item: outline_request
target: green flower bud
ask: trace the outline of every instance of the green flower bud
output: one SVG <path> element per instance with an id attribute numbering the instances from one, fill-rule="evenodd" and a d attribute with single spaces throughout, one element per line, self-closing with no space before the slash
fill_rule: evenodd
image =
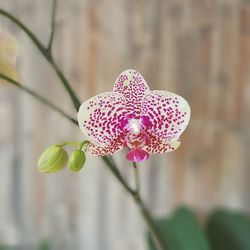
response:
<path id="1" fill-rule="evenodd" d="M 76 172 L 80 171 L 84 165 L 86 160 L 86 157 L 84 152 L 80 150 L 74 150 L 71 155 L 68 163 L 69 168 L 73 171 Z"/>
<path id="2" fill-rule="evenodd" d="M 67 152 L 60 146 L 58 145 L 53 145 L 45 150 L 41 155 L 38 161 L 38 168 L 40 172 L 45 173 L 52 173 L 56 172 L 60 170 L 66 165 L 68 158 Z"/>

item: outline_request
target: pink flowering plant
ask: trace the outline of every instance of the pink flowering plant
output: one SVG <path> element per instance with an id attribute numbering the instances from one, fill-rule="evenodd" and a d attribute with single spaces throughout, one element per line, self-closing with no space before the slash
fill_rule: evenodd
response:
<path id="1" fill-rule="evenodd" d="M 158 249 L 168 249 L 167 244 L 163 239 L 158 229 L 152 216 L 146 207 L 140 195 L 138 169 L 136 163 L 145 161 L 153 154 L 170 152 L 176 150 L 180 145 L 180 136 L 187 126 L 190 118 L 190 108 L 186 100 L 182 97 L 173 93 L 165 91 L 151 91 L 143 77 L 137 71 L 130 69 L 125 71 L 120 74 L 114 84 L 113 91 L 100 94 L 93 97 L 81 104 L 69 82 L 63 73 L 59 68 L 53 56 L 52 49 L 55 25 L 56 1 L 53 1 L 51 28 L 48 44 L 46 45 L 42 44 L 33 32 L 12 14 L 0 9 L 0 14 L 7 18 L 25 32 L 50 65 L 55 72 L 72 102 L 78 115 L 76 120 L 70 115 L 38 93 L 26 87 L 21 82 L 21 78 L 16 70 L 17 43 L 15 39 L 0 27 L 0 37 L 4 38 L 0 41 L 0 74 L 1 82 L 8 82 L 13 85 L 29 94 L 49 107 L 59 113 L 72 123 L 80 127 L 85 139 L 78 142 L 64 142 L 50 146 L 42 153 L 38 161 L 38 168 L 43 173 L 54 173 L 59 171 L 67 165 L 72 171 L 77 172 L 84 166 L 86 159 L 86 154 L 100 156 L 108 168 L 125 189 L 132 197 L 138 206 L 145 221 L 149 227 L 156 245 Z M 131 187 L 121 173 L 112 156 L 114 154 L 123 148 L 127 148 L 126 155 L 126 159 L 132 163 L 134 170 L 136 183 L 135 188 Z M 65 147 L 70 146 L 75 147 L 69 157 Z"/>
<path id="2" fill-rule="evenodd" d="M 186 127 L 190 118 L 190 108 L 186 100 L 180 96 L 166 91 L 150 91 L 146 82 L 142 76 L 136 70 L 126 70 L 120 74 L 115 82 L 113 92 L 109 92 L 100 94 L 91 98 L 82 104 L 78 112 L 78 122 L 83 134 L 87 137 L 90 142 L 87 149 L 89 153 L 99 156 L 111 155 L 125 147 L 130 149 L 126 155 L 127 160 L 133 162 L 142 162 L 148 159 L 151 154 L 171 152 L 175 150 L 179 147 L 180 143 L 179 137 Z"/>

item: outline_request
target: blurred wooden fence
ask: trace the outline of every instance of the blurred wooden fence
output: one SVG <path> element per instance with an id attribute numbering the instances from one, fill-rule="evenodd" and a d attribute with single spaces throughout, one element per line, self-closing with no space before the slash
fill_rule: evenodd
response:
<path id="1" fill-rule="evenodd" d="M 59 7 L 57 15 L 54 53 L 58 62 L 82 100 L 98 93 L 111 90 L 116 76 L 125 69 L 134 68 L 143 74 L 152 89 L 163 89 L 175 92 L 185 97 L 190 102 L 192 110 L 191 123 L 182 137 L 182 147 L 174 153 L 154 157 L 140 168 L 143 196 L 148 206 L 156 216 L 168 215 L 179 203 L 188 204 L 201 213 L 205 213 L 217 206 L 225 206 L 250 211 L 250 152 L 250 1 L 246 0 L 158 0 L 154 1 L 142 0 L 135 1 L 129 0 L 59 0 Z M 49 176 L 39 174 L 35 164 L 41 151 L 49 145 L 63 141 L 82 139 L 78 129 L 60 116 L 43 106 L 27 95 L 5 85 L 0 87 L 0 243 L 24 245 L 25 250 L 42 238 L 53 239 L 53 249 L 120 250 L 146 249 L 144 235 L 146 228 L 136 208 L 130 198 L 113 178 L 99 159 L 89 157 L 86 169 L 79 174 L 70 173 L 67 169 L 61 173 Z M 54 73 L 24 34 L 8 21 L 1 17 L 0 21 L 16 35 L 20 43 L 19 66 L 24 84 L 40 92 L 68 111 L 76 115 L 67 95 L 63 90 Z M 49 31 L 51 0 L 0 0 L 0 7 L 10 11 L 17 16 L 34 31 L 43 42 L 47 42 Z M 123 155 L 119 154 L 115 157 L 125 176 L 133 182 L 132 168 L 123 160 Z"/>

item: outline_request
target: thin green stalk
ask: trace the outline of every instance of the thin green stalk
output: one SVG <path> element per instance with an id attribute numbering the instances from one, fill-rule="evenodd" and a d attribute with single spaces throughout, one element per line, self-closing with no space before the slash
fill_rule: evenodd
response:
<path id="1" fill-rule="evenodd" d="M 82 151 L 86 152 L 89 144 L 90 144 L 90 141 L 86 140 L 84 141 L 79 145 L 78 149 Z"/>
<path id="2" fill-rule="evenodd" d="M 142 214 L 142 215 L 146 221 L 150 229 L 154 239 L 155 243 L 160 250 L 166 250 L 166 246 L 154 221 L 151 215 L 145 206 L 141 198 L 140 193 L 140 184 L 139 173 L 138 168 L 136 162 L 131 163 L 133 164 L 135 180 L 135 189 L 133 192 L 133 197 Z"/>
<path id="3" fill-rule="evenodd" d="M 131 189 L 125 180 L 122 176 L 119 170 L 111 157 L 104 156 L 102 158 L 105 163 L 112 173 L 122 185 L 131 195 L 134 199 L 150 229 L 153 235 L 157 245 L 160 250 L 165 250 L 167 249 L 163 240 L 156 226 L 152 217 L 143 202 L 138 191 Z M 22 23 L 16 18 L 4 10 L 0 9 L 0 14 L 10 19 L 22 29 L 30 38 L 33 42 L 55 71 L 58 77 L 71 98 L 71 99 L 77 112 L 80 106 L 80 102 L 75 93 L 71 87 L 68 81 L 55 62 L 52 56 L 48 51 L 48 49 L 44 47 L 34 34 Z M 68 119 L 75 124 L 77 124 L 77 122 L 63 112 L 58 110 L 58 108 L 34 92 L 21 85 L 20 84 L 19 88 L 25 91 L 33 96 L 45 104 L 56 110 L 63 115 Z M 17 86 L 19 84 L 11 79 L 3 78 L 14 84 Z M 52 35 L 52 41 L 53 39 L 53 34 Z M 54 13 L 55 16 L 55 8 Z"/>
<path id="4" fill-rule="evenodd" d="M 105 156 L 101 157 L 106 164 L 107 166 L 113 174 L 119 181 L 123 186 L 130 194 L 134 193 L 133 189 L 129 187 L 129 186 L 125 180 L 122 176 L 119 170 L 111 156 Z"/>
<path id="5" fill-rule="evenodd" d="M 134 173 L 135 179 L 135 190 L 139 195 L 140 191 L 140 185 L 139 172 L 136 162 L 131 163 L 133 164 Z"/>
<path id="6" fill-rule="evenodd" d="M 75 146 L 73 147 L 79 146 L 82 142 L 68 141 L 60 144 L 58 145 L 62 147 L 67 146 Z"/>
<path id="7" fill-rule="evenodd" d="M 1 9 L 0 10 L 0 14 L 8 18 L 9 19 L 22 29 L 30 38 L 41 53 L 49 63 L 55 71 L 61 82 L 69 95 L 76 110 L 78 111 L 79 108 L 81 104 L 75 93 L 71 87 L 68 81 L 59 68 L 55 62 L 53 57 L 52 56 L 48 51 L 42 44 L 34 34 L 21 22 L 15 17 L 9 13 Z"/>
<path id="8" fill-rule="evenodd" d="M 166 244 L 163 239 L 152 217 L 150 213 L 144 204 L 141 198 L 138 187 L 139 182 L 139 178 L 137 177 L 136 176 L 138 183 L 135 189 L 130 188 L 126 181 L 122 176 L 119 170 L 114 161 L 111 157 L 105 157 L 107 156 L 103 157 L 102 158 L 107 165 L 109 169 L 114 175 L 122 185 L 128 193 L 132 196 L 138 207 L 150 230 L 153 236 L 156 245 L 159 250 L 167 250 Z M 137 168 L 136 164 L 134 163 L 133 162 L 133 166 Z M 134 172 L 137 174 L 138 176 L 138 172 Z"/>
<path id="9" fill-rule="evenodd" d="M 76 111 L 78 111 L 81 105 L 81 103 L 77 97 L 75 93 L 71 87 L 68 81 L 61 71 L 58 66 L 55 62 L 53 57 L 51 56 L 47 57 L 46 58 L 48 62 L 55 71 L 57 75 L 64 87 L 67 92 L 71 98 L 71 99 Z"/>
<path id="10" fill-rule="evenodd" d="M 51 31 L 48 45 L 47 50 L 50 55 L 52 54 L 52 46 L 54 37 L 55 25 L 56 10 L 57 4 L 57 0 L 53 0 L 52 6 L 51 21 Z"/>
<path id="11" fill-rule="evenodd" d="M 6 11 L 2 9 L 0 9 L 0 14 L 8 18 L 9 19 L 22 29 L 30 38 L 42 54 L 44 53 L 44 48 L 43 46 L 36 36 L 22 23 L 16 18 Z"/>
<path id="12" fill-rule="evenodd" d="M 156 243 L 160 247 L 157 247 L 161 250 L 165 250 L 167 248 L 161 247 L 163 243 L 157 243 L 157 242 L 161 242 L 163 240 L 158 240 L 161 238 L 157 228 L 150 214 L 143 203 L 140 196 L 138 192 L 139 190 L 135 191 L 131 188 L 129 186 L 121 174 L 118 168 L 112 158 L 112 157 L 103 156 L 102 159 L 106 164 L 109 169 L 112 173 L 122 185 L 125 189 L 134 199 L 140 210 L 150 229 L 156 240 Z M 78 122 L 65 113 L 53 104 L 36 93 L 13 80 L 5 76 L 0 74 L 0 78 L 4 79 L 6 80 L 20 89 L 31 95 L 35 98 L 51 108 L 59 113 L 76 125 L 78 125 Z"/>
<path id="13" fill-rule="evenodd" d="M 78 125 L 78 122 L 76 120 L 66 113 L 61 109 L 49 101 L 32 90 L 28 88 L 14 80 L 2 74 L 0 74 L 0 78 L 5 80 L 9 82 L 11 84 L 25 92 L 32 96 L 55 111 L 57 112 L 69 120 L 73 123 L 77 125 Z"/>
<path id="14" fill-rule="evenodd" d="M 159 231 L 150 213 L 146 207 L 145 206 L 142 200 L 140 195 L 137 193 L 135 193 L 134 196 L 133 196 L 136 203 L 140 210 L 142 215 L 147 223 L 148 226 L 152 234 L 154 241 L 156 245 L 159 250 L 167 250 L 166 242 L 163 240 L 162 236 Z"/>

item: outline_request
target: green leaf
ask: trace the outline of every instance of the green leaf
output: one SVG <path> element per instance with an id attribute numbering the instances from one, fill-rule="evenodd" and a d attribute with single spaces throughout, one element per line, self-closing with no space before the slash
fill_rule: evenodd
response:
<path id="1" fill-rule="evenodd" d="M 7 250 L 7 248 L 3 245 L 0 243 L 0 250 Z"/>
<path id="2" fill-rule="evenodd" d="M 52 248 L 49 240 L 43 239 L 45 240 L 41 240 L 38 244 L 38 245 L 36 249 L 39 250 L 52 250 Z"/>
<path id="3" fill-rule="evenodd" d="M 156 223 L 166 243 L 167 250 L 209 250 L 211 249 L 205 235 L 200 226 L 194 214 L 188 209 L 184 207 L 180 207 L 182 208 L 177 209 L 173 215 L 169 218 L 165 219 L 156 220 Z M 151 234 L 149 234 L 149 250 L 157 250 L 153 242 Z"/>
<path id="4" fill-rule="evenodd" d="M 222 210 L 217 210 L 210 216 L 207 227 L 207 231 L 209 239 L 210 239 L 213 250 L 250 250 L 250 220 L 248 217 L 241 213 L 234 212 Z"/>

